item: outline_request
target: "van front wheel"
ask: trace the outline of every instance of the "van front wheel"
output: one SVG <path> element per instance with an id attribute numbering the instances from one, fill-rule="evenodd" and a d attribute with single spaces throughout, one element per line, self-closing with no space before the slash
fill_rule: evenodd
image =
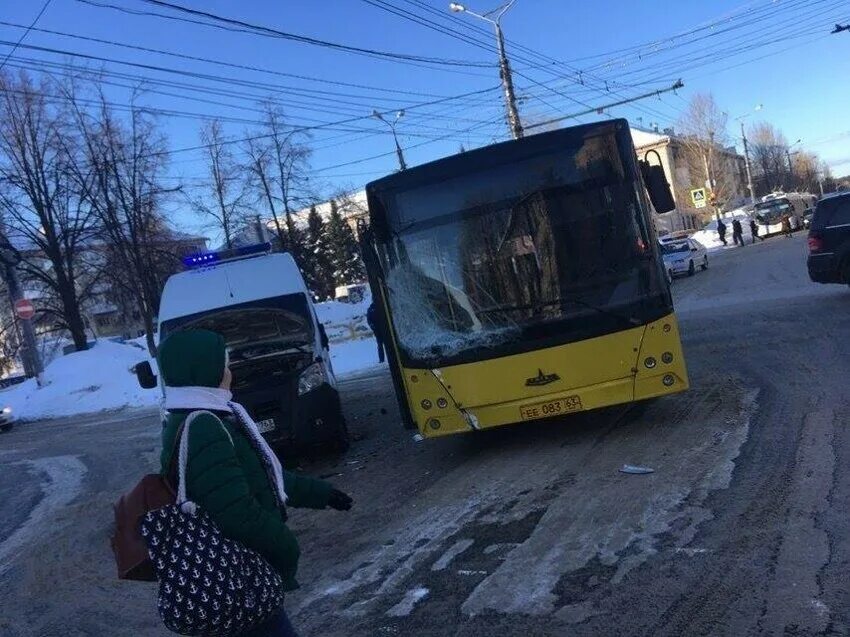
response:
<path id="1" fill-rule="evenodd" d="M 344 453 L 350 448 L 350 438 L 346 420 L 340 404 L 339 399 L 337 399 L 333 415 L 331 416 L 333 424 L 333 431 L 330 443 L 331 448 L 338 453 Z"/>

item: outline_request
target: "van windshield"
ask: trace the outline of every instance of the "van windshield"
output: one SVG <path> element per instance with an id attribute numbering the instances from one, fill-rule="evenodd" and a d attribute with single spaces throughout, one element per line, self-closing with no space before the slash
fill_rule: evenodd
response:
<path id="1" fill-rule="evenodd" d="M 204 329 L 220 333 L 225 339 L 231 363 L 290 353 L 303 353 L 312 349 L 314 334 L 306 297 L 302 294 L 290 294 L 211 310 L 164 321 L 160 329 L 160 338 L 164 339 L 172 332 L 184 329 Z"/>

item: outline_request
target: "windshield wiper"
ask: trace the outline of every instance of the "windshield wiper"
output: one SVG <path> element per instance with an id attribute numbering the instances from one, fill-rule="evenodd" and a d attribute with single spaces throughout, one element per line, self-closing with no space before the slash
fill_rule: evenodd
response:
<path id="1" fill-rule="evenodd" d="M 480 310 L 476 313 L 483 314 L 497 312 L 502 312 L 558 306 L 562 306 L 563 304 L 570 303 L 593 310 L 597 312 L 611 316 L 632 327 L 638 326 L 644 324 L 641 320 L 635 317 L 625 315 L 609 309 L 595 305 L 574 297 L 566 297 L 561 299 L 528 304 L 520 306 L 503 306 L 484 310 Z"/>

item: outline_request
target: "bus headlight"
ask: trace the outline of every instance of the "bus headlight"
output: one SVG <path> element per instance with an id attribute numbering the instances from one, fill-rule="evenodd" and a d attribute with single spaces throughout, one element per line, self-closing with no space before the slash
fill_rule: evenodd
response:
<path id="1" fill-rule="evenodd" d="M 430 410 L 432 407 L 432 403 L 431 401 L 427 399 L 423 399 L 421 402 L 421 407 L 425 410 Z"/>
<path id="2" fill-rule="evenodd" d="M 647 357 L 644 362 L 645 367 L 649 369 L 656 367 L 657 363 L 656 359 L 652 357 Z"/>
<path id="3" fill-rule="evenodd" d="M 666 364 L 668 364 L 672 363 L 673 359 L 673 354 L 670 352 L 664 352 L 661 357 L 662 361 Z"/>
<path id="4" fill-rule="evenodd" d="M 298 381 L 298 395 L 300 396 L 310 392 L 318 388 L 327 382 L 327 378 L 322 363 L 313 363 L 302 372 Z"/>
<path id="5" fill-rule="evenodd" d="M 438 408 L 443 409 L 444 409 L 448 407 L 448 402 L 445 398 L 441 397 L 442 398 L 438 398 L 436 403 Z"/>
<path id="6" fill-rule="evenodd" d="M 663 377 L 662 381 L 665 386 L 669 387 L 673 385 L 675 381 L 675 377 L 671 374 L 667 374 Z"/>

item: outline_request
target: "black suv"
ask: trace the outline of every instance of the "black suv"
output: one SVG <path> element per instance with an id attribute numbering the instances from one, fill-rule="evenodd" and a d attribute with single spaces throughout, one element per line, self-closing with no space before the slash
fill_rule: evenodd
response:
<path id="1" fill-rule="evenodd" d="M 818 202 L 808 236 L 808 242 L 810 253 L 807 264 L 811 281 L 822 283 L 850 283 L 850 192 L 827 196 Z"/>

